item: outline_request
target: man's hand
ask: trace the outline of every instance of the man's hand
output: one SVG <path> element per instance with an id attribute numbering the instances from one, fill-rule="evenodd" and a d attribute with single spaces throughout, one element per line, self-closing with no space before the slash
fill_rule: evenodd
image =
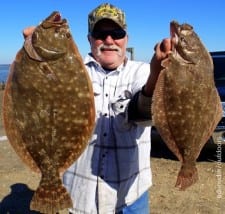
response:
<path id="1" fill-rule="evenodd" d="M 156 59 L 160 61 L 166 58 L 168 54 L 171 50 L 171 39 L 167 38 L 165 39 L 163 39 L 161 43 L 158 43 L 155 47 L 155 51 Z"/>
<path id="2" fill-rule="evenodd" d="M 25 39 L 32 34 L 35 28 L 34 26 L 32 26 L 25 28 L 23 31 L 23 35 Z"/>
<path id="3" fill-rule="evenodd" d="M 151 68 L 151 72 L 149 77 L 144 88 L 144 94 L 147 96 L 151 97 L 153 94 L 156 82 L 157 82 L 158 76 L 160 72 L 162 69 L 161 63 L 166 57 L 167 59 L 168 54 L 171 50 L 171 39 L 167 38 L 165 39 L 163 39 L 161 43 L 156 44 L 155 49 L 154 47 L 155 52 L 151 60 L 150 64 Z"/>

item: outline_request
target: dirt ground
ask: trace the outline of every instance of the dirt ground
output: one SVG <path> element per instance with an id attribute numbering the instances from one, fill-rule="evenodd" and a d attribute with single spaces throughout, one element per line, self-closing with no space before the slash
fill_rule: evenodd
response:
<path id="1" fill-rule="evenodd" d="M 163 152 L 157 153 L 158 148 L 153 148 L 151 159 L 151 163 L 153 176 L 153 185 L 150 190 L 150 208 L 151 214 L 221 214 L 225 214 L 225 163 L 224 161 L 225 151 L 223 147 L 222 151 L 220 145 L 213 148 L 215 149 L 204 150 L 197 162 L 197 166 L 199 177 L 199 181 L 185 191 L 179 191 L 174 187 L 180 166 L 179 162 L 169 155 L 165 148 L 161 147 Z M 29 168 L 22 163 L 6 139 L 0 142 L 1 149 L 0 150 L 0 214 L 23 214 L 38 213 L 29 210 L 29 204 L 35 189 L 37 188 L 40 178 L 38 174 L 31 172 Z M 1 120 L 0 122 L 0 136 L 5 135 Z M 58 212 L 61 214 L 67 214 L 66 210 Z M 0 91 L 0 95 L 2 95 L 2 91 Z"/>

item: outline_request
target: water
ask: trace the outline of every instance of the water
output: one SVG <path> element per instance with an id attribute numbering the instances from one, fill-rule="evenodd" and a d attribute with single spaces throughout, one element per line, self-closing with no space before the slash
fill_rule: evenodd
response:
<path id="1" fill-rule="evenodd" d="M 6 82 L 9 71 L 9 69 L 10 65 L 8 64 L 0 64 L 0 83 L 5 82 Z"/>

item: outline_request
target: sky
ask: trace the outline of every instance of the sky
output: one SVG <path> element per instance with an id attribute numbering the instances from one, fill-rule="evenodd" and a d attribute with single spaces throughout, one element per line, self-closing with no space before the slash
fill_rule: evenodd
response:
<path id="1" fill-rule="evenodd" d="M 163 39 L 170 36 L 169 29 L 169 25 L 170 21 L 175 20 L 181 23 L 185 22 L 192 25 L 206 47 L 210 51 L 225 51 L 225 0 L 204 1 L 200 0 L 191 0 L 187 1 L 175 0 L 165 1 L 167 0 L 137 0 L 112 0 L 108 2 L 120 8 L 125 11 L 128 29 L 128 47 L 134 48 L 134 60 L 149 62 L 154 52 L 154 46 Z M 90 12 L 101 3 L 105 3 L 107 1 L 95 0 L 85 0 L 81 1 L 75 0 L 40 0 L 36 1 L 20 0 L 3 0 L 1 4 L 0 21 L 1 19 L 0 38 L 0 64 L 10 64 L 15 59 L 16 54 L 23 45 L 23 40 L 22 31 L 25 27 L 37 25 L 54 11 L 59 11 L 63 18 L 67 19 L 74 39 L 78 47 L 82 57 L 84 57 L 91 50 L 87 38 L 87 17 Z"/>

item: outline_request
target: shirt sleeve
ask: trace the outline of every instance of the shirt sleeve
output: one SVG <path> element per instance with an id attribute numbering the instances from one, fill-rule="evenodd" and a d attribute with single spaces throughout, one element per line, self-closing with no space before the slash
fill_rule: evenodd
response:
<path id="1" fill-rule="evenodd" d="M 151 111 L 152 97 L 148 97 L 143 94 L 142 90 L 136 93 L 130 101 L 128 105 L 128 121 L 131 122 L 139 123 L 140 122 L 146 122 L 146 125 L 151 125 L 152 115 L 151 116 Z"/>

